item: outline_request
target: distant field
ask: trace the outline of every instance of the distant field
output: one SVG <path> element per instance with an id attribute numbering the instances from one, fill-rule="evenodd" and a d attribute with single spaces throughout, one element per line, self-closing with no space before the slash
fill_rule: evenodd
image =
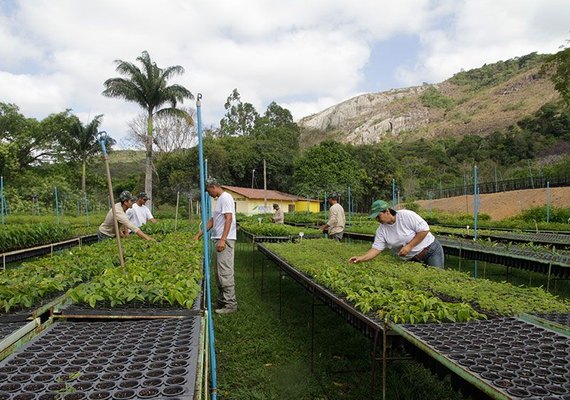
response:
<path id="1" fill-rule="evenodd" d="M 487 214 L 494 220 L 499 220 L 519 214 L 522 211 L 534 207 L 538 207 L 546 205 L 547 198 L 546 193 L 546 189 L 529 189 L 527 190 L 522 190 L 480 195 L 480 213 Z M 421 200 L 416 202 L 425 210 L 433 209 L 446 212 L 473 213 L 473 195 L 467 195 L 448 198 L 429 200 Z M 570 187 L 562 187 L 560 188 L 551 188 L 550 197 L 550 204 L 554 207 L 570 207 Z"/>

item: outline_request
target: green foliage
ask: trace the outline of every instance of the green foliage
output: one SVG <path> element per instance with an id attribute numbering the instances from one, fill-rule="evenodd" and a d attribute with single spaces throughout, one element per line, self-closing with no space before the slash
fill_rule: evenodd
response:
<path id="1" fill-rule="evenodd" d="M 106 240 L 89 246 L 77 247 L 53 256 L 23 263 L 21 267 L 7 270 L 0 275 L 0 308 L 6 312 L 32 307 L 46 301 L 83 282 L 88 281 L 101 274 L 113 276 L 112 280 L 121 275 L 119 259 L 116 255 L 116 241 Z M 159 242 L 142 241 L 137 237 L 128 237 L 122 241 L 126 266 L 138 270 L 145 269 L 149 271 L 145 282 L 149 282 L 144 297 L 154 303 L 167 302 L 171 304 L 179 303 L 187 306 L 189 301 L 194 300 L 199 289 L 189 281 L 199 279 L 201 268 L 200 242 L 188 241 L 188 233 L 178 232 L 162 237 L 158 236 Z M 101 294 L 82 287 L 79 293 L 89 293 L 86 302 L 91 303 L 98 301 Z M 181 294 L 187 296 L 183 301 L 179 301 Z M 165 282 L 165 286 L 161 287 L 161 279 Z M 120 290 L 113 282 L 104 285 L 113 285 Z M 185 272 L 191 271 L 185 276 L 180 276 Z M 74 299 L 78 300 L 80 296 L 76 294 Z M 150 277 L 154 275 L 154 282 Z M 135 277 L 133 283 L 139 279 Z"/>
<path id="2" fill-rule="evenodd" d="M 552 73 L 551 78 L 555 86 L 555 88 L 560 94 L 568 107 L 570 107 L 570 48 L 568 47 L 555 54 L 548 57 L 542 71 L 548 71 Z"/>
<path id="3" fill-rule="evenodd" d="M 226 110 L 226 114 L 220 122 L 220 129 L 218 133 L 219 137 L 234 136 L 248 136 L 252 134 L 254 128 L 259 115 L 251 103 L 243 103 L 241 100 L 241 96 L 236 88 L 234 89 L 228 98 L 224 106 Z"/>
<path id="4" fill-rule="evenodd" d="M 215 162 L 209 164 L 209 175 L 214 176 L 223 184 L 247 187 L 259 187 L 263 169 L 263 160 L 266 160 L 267 172 L 267 183 L 269 188 L 288 192 L 292 184 L 293 160 L 298 156 L 299 146 L 299 129 L 293 121 L 289 111 L 271 102 L 263 117 L 256 116 L 254 126 L 248 129 L 247 135 L 227 134 L 216 134 L 204 140 L 204 157 Z M 157 161 L 156 166 L 159 182 L 158 198 L 173 203 L 176 197 L 176 191 L 181 190 L 187 193 L 193 193 L 196 199 L 198 180 L 198 148 L 161 155 Z M 255 178 L 252 183 L 252 170 L 256 169 Z"/>
<path id="5" fill-rule="evenodd" d="M 548 57 L 534 52 L 524 56 L 511 59 L 483 66 L 483 67 L 457 73 L 449 81 L 455 84 L 462 86 L 467 86 L 474 90 L 496 85 L 506 81 L 521 71 L 528 70 L 541 64 Z"/>
<path id="6" fill-rule="evenodd" d="M 363 192 L 363 188 L 361 183 L 364 173 L 357 162 L 351 155 L 350 146 L 341 144 L 337 142 L 327 141 L 305 151 L 305 153 L 296 161 L 293 179 L 295 183 L 294 192 L 304 196 L 316 197 L 325 192 L 330 193 L 343 191 L 350 186 L 352 191 L 356 196 Z"/>
<path id="7" fill-rule="evenodd" d="M 69 297 L 76 302 L 88 304 L 92 307 L 96 307 L 98 303 L 108 305 L 112 307 L 133 302 L 163 306 L 167 305 L 191 308 L 197 298 L 200 291 L 200 282 L 203 277 L 202 273 L 201 242 L 188 240 L 188 234 L 178 232 L 167 235 L 158 243 L 154 243 L 137 240 L 129 240 L 128 254 L 125 260 L 127 266 L 125 274 L 118 268 L 107 269 L 100 275 L 94 278 L 91 282 L 80 285 L 72 289 L 68 293 Z"/>
<path id="8" fill-rule="evenodd" d="M 547 212 L 547 206 L 542 206 L 540 207 L 533 207 L 529 209 L 525 210 L 516 216 L 511 218 L 510 220 L 517 221 L 524 221 L 526 224 L 529 221 L 546 222 Z M 570 219 L 570 208 L 550 207 L 550 222 L 555 223 L 567 224 Z M 540 225 L 543 227 L 549 225 Z M 544 229 L 549 229 L 547 228 L 541 228 Z"/>
<path id="9" fill-rule="evenodd" d="M 438 89 L 433 86 L 429 86 L 420 96 L 420 99 L 425 107 L 432 108 L 439 108 L 449 110 L 453 108 L 455 103 L 452 99 L 442 94 Z"/>
<path id="10" fill-rule="evenodd" d="M 35 261 L 23 263 L 21 267 L 7 270 L 0 275 L 0 307 L 6 312 L 15 309 L 29 308 L 58 294 L 79 283 L 90 279 L 104 270 L 119 265 L 118 258 L 108 257 L 108 254 L 112 254 L 117 245 L 111 241 L 106 241 L 89 246 L 85 246 L 50 257 L 45 257 Z"/>
<path id="11" fill-rule="evenodd" d="M 556 103 L 547 103 L 540 108 L 534 115 L 527 117 L 520 121 L 518 125 L 523 129 L 534 134 L 539 134 L 565 140 L 566 142 L 570 142 L 570 108 L 565 109 Z"/>
<path id="12" fill-rule="evenodd" d="M 306 235 L 319 235 L 323 232 L 315 228 L 303 227 L 299 227 L 282 224 L 268 223 L 242 222 L 240 224 L 240 228 L 247 232 L 257 236 L 273 236 L 277 237 L 294 236 L 298 236 L 301 231 Z"/>
<path id="13" fill-rule="evenodd" d="M 39 224 L 29 224 L 31 225 L 20 224 L 3 226 L 0 232 L 0 253 L 52 243 L 72 238 L 74 233 L 70 225 L 58 225 L 51 223 L 41 223 Z"/>
<path id="14" fill-rule="evenodd" d="M 397 260 L 388 254 L 384 254 L 366 263 L 348 264 L 348 260 L 351 256 L 365 252 L 370 245 L 350 245 L 322 240 L 312 240 L 294 244 L 290 243 L 268 244 L 265 245 L 295 267 L 310 275 L 317 281 L 353 302 L 357 308 L 366 313 L 373 311 L 380 317 L 399 323 L 458 322 L 486 318 L 472 307 L 503 316 L 511 316 L 524 312 L 570 312 L 570 303 L 561 300 L 540 288 L 524 288 L 501 282 L 494 282 L 484 279 L 474 279 L 463 273 L 451 270 L 441 270 L 437 268 L 428 268 L 418 263 Z M 437 294 L 460 302 L 450 302 L 440 299 Z"/>

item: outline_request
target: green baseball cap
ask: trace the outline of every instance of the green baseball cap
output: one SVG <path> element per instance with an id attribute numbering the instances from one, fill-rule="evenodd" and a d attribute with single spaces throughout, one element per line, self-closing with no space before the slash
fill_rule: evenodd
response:
<path id="1" fill-rule="evenodd" d="M 381 200 L 377 200 L 372 203 L 371 209 L 371 213 L 368 218 L 373 218 L 375 219 L 380 212 L 384 212 L 386 210 L 390 208 L 388 203 L 385 201 Z"/>

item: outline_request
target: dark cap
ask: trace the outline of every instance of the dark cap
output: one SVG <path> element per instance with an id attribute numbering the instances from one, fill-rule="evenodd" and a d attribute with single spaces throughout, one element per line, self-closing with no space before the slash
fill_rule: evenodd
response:
<path id="1" fill-rule="evenodd" d="M 138 197 L 139 199 L 148 200 L 150 199 L 146 192 L 140 192 L 138 195 Z"/>
<path id="2" fill-rule="evenodd" d="M 338 200 L 338 198 L 341 196 L 337 193 L 332 193 L 328 195 L 327 199 Z"/>
<path id="3" fill-rule="evenodd" d="M 136 197 L 135 197 L 128 191 L 124 191 L 120 194 L 119 198 L 121 202 L 130 200 L 132 201 L 136 201 Z"/>

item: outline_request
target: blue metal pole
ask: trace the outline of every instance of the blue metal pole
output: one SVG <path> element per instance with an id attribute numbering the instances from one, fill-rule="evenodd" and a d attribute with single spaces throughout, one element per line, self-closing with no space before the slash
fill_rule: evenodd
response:
<path id="1" fill-rule="evenodd" d="M 57 187 L 54 188 L 55 196 L 55 201 L 56 219 L 58 225 L 59 223 L 59 209 L 58 198 L 58 194 Z"/>
<path id="2" fill-rule="evenodd" d="M 349 185 L 348 190 L 348 207 L 349 221 L 349 225 L 351 225 L 351 215 L 352 211 L 351 206 L 351 190 Z"/>
<path id="3" fill-rule="evenodd" d="M 395 183 L 395 179 L 392 179 L 392 207 L 395 211 L 396 207 L 396 200 Z"/>
<path id="4" fill-rule="evenodd" d="M 211 216 L 211 199 L 209 196 L 205 196 L 206 198 L 206 211 L 207 209 L 206 215 L 208 221 Z M 209 176 L 208 159 L 204 159 L 204 176 L 206 180 Z"/>
<path id="5" fill-rule="evenodd" d="M 477 198 L 479 193 L 479 189 L 477 186 L 477 167 L 476 164 L 473 168 L 473 233 L 473 240 L 477 240 L 477 218 L 479 211 L 478 199 Z M 477 259 L 473 264 L 473 277 L 477 280 Z"/>
<path id="6" fill-rule="evenodd" d="M 1 213 L 1 223 L 4 224 L 5 222 L 5 211 L 6 213 L 5 206 L 4 187 L 4 180 L 2 175 L 0 178 L 0 193 Z"/>
<path id="7" fill-rule="evenodd" d="M 206 173 L 203 150 L 202 126 L 201 103 L 202 94 L 198 93 L 196 104 L 198 129 L 199 149 L 200 185 L 202 211 L 201 216 L 204 235 L 203 236 L 204 270 L 204 274 L 206 282 L 206 302 L 208 319 L 211 374 L 211 396 L 212 400 L 217 399 L 217 387 L 216 364 L 215 343 L 214 328 L 213 323 L 211 302 L 210 271 L 209 237 L 207 229 L 207 205 L 205 185 Z"/>
<path id="8" fill-rule="evenodd" d="M 547 181 L 547 187 L 546 192 L 547 196 L 546 207 L 547 214 L 546 217 L 546 222 L 549 223 L 550 217 L 550 190 L 549 181 Z"/>

